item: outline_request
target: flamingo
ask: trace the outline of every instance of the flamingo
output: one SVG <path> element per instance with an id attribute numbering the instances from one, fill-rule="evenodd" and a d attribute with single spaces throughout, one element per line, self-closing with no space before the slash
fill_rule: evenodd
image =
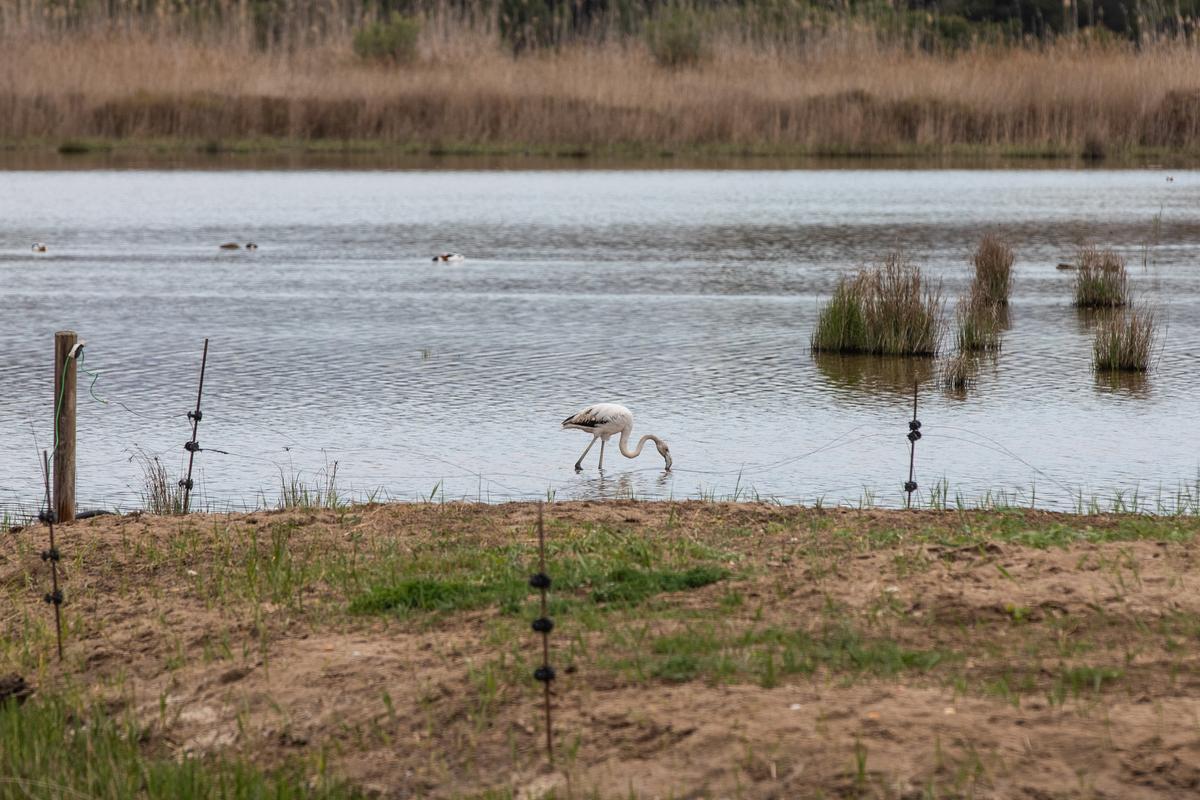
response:
<path id="1" fill-rule="evenodd" d="M 438 261 L 443 262 L 461 262 L 465 260 L 465 257 L 460 254 L 447 252 L 434 256 L 432 260 L 436 262 Z"/>
<path id="2" fill-rule="evenodd" d="M 653 441 L 659 453 L 665 459 L 665 471 L 671 471 L 672 459 L 667 443 L 655 436 L 647 434 L 641 437 L 635 450 L 628 450 L 627 446 L 633 425 L 633 414 L 629 409 L 621 405 L 609 403 L 600 403 L 588 407 L 561 422 L 563 428 L 583 430 L 592 434 L 593 438 L 581 455 L 575 465 L 576 472 L 582 471 L 582 461 L 598 438 L 601 442 L 599 469 L 603 468 L 604 447 L 608 439 L 616 433 L 620 433 L 619 446 L 620 453 L 627 458 L 633 459 L 638 457 L 647 441 Z"/>

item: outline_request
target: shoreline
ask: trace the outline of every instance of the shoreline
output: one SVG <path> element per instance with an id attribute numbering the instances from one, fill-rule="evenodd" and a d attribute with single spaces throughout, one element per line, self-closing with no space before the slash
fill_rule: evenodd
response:
<path id="1" fill-rule="evenodd" d="M 465 170 L 488 169 L 545 170 L 823 170 L 828 169 L 923 170 L 1068 169 L 1077 170 L 1200 169 L 1200 153 L 1147 148 L 1091 159 L 1056 148 L 1020 148 L 994 146 L 897 147 L 875 150 L 854 150 L 765 147 L 698 146 L 667 148 L 652 144 L 589 148 L 570 144 L 530 146 L 523 143 L 449 146 L 436 142 L 394 142 L 383 140 L 350 140 L 262 138 L 248 140 L 208 141 L 184 138 L 46 138 L 0 141 L 0 170 L 150 168 L 277 169 L 332 169 Z"/>

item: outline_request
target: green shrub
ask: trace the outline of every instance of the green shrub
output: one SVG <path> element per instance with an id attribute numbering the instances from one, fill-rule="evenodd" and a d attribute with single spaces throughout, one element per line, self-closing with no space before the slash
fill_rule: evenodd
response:
<path id="1" fill-rule="evenodd" d="M 388 21 L 368 24 L 354 33 L 353 48 L 357 56 L 364 60 L 373 61 L 387 61 L 393 63 L 409 63 L 417 58 L 417 44 L 421 27 L 420 21 L 416 18 L 393 14 Z"/>
<path id="2" fill-rule="evenodd" d="M 509 44 L 515 54 L 557 44 L 561 33 L 563 15 L 557 11 L 553 3 L 548 0 L 500 0 L 498 8 L 500 33 L 502 39 Z"/>
<path id="3" fill-rule="evenodd" d="M 693 66 L 707 59 L 707 47 L 701 24 L 696 12 L 678 8 L 671 8 L 660 13 L 645 25 L 645 35 L 648 48 L 659 65 L 670 68 Z"/>

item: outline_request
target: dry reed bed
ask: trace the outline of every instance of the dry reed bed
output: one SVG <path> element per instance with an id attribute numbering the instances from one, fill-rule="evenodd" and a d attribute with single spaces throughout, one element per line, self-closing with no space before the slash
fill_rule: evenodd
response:
<path id="1" fill-rule="evenodd" d="M 128 138 L 358 140 L 487 147 L 519 145 L 597 149 L 626 146 L 732 148 L 803 152 L 875 152 L 975 148 L 1080 154 L 1085 149 L 1116 154 L 1146 148 L 1200 150 L 1200 50 L 1165 43 L 1140 54 L 1124 47 L 979 50 L 953 57 L 914 53 L 850 38 L 788 50 L 728 42 L 713 47 L 711 60 L 695 68 L 672 70 L 656 65 L 639 39 L 512 57 L 489 35 L 434 26 L 422 34 L 419 61 L 403 67 L 374 66 L 355 60 L 346 42 L 302 48 L 288 54 L 256 51 L 243 42 L 204 43 L 171 36 L 0 36 L 0 139 L 19 140 L 83 137 Z"/>

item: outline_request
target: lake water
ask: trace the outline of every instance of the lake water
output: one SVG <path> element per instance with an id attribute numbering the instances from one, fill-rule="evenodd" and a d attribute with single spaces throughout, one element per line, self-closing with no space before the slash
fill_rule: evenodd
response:
<path id="1" fill-rule="evenodd" d="M 199 439 L 207 449 L 196 457 L 199 499 L 214 510 L 276 502 L 281 476 L 313 480 L 335 462 L 342 491 L 398 498 L 471 499 L 746 496 L 801 502 L 902 504 L 913 380 L 921 381 L 916 471 L 922 502 L 941 480 L 971 503 L 997 492 L 1040 507 L 1074 509 L 1079 500 L 1138 492 L 1143 502 L 1172 502 L 1180 486 L 1197 495 L 1200 454 L 1197 371 L 1200 338 L 1200 172 L 1151 170 L 836 170 L 258 171 L 0 171 L 0 510 L 36 510 L 41 494 L 39 451 L 52 443 L 52 333 L 70 327 L 87 340 L 85 367 L 99 371 L 92 396 L 80 375 L 78 493 L 80 507 L 137 507 L 143 478 L 134 454 L 158 455 L 174 478 L 182 466 L 204 337 L 211 339 Z M 1004 232 L 1018 251 L 1010 320 L 1001 355 L 985 363 L 965 397 L 942 392 L 935 362 L 814 358 L 807 343 L 819 304 L 844 272 L 900 248 L 942 281 L 948 313 L 969 282 L 969 252 L 987 229 Z M 1114 246 L 1128 257 L 1133 292 L 1165 320 L 1155 370 L 1143 381 L 1109 383 L 1090 369 L 1090 322 L 1071 307 L 1071 273 L 1054 269 L 1084 240 Z M 670 442 L 677 469 L 666 475 L 653 448 L 631 462 L 609 447 L 602 476 L 593 449 L 583 474 L 572 468 L 589 437 L 558 428 L 563 417 L 599 400 L 624 403 L 636 413 L 635 435 L 652 431 Z M 430 256 L 446 249 L 466 254 L 464 264 L 432 263 Z M 258 242 L 257 252 L 218 250 L 230 240 Z M 45 256 L 30 252 L 33 240 L 50 245 Z"/>

